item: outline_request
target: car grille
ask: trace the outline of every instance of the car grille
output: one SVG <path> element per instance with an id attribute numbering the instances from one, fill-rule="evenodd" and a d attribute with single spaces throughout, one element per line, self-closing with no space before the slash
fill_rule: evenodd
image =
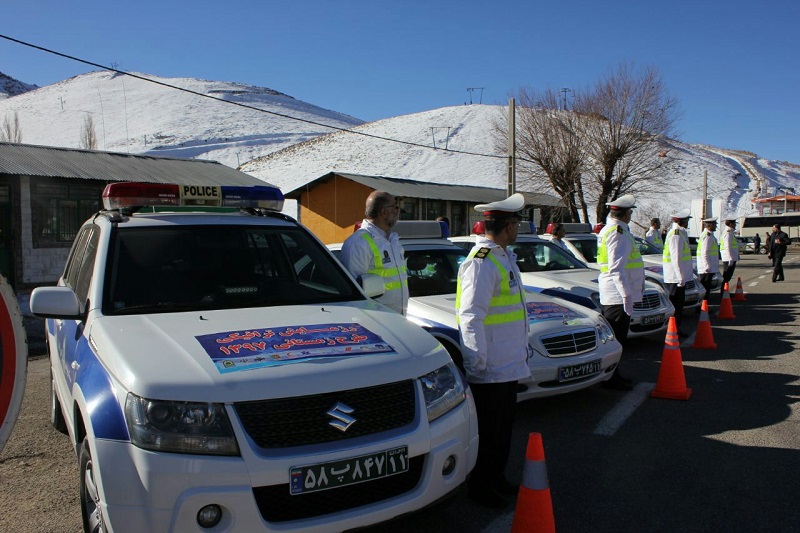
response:
<path id="1" fill-rule="evenodd" d="M 282 522 L 315 517 L 346 510 L 382 501 L 402 495 L 416 488 L 422 476 L 425 459 L 425 455 L 410 458 L 408 471 L 392 476 L 354 485 L 349 485 L 333 489 L 296 495 L 290 495 L 290 485 L 286 484 L 253 488 L 253 493 L 260 512 L 263 519 L 270 522 Z"/>
<path id="2" fill-rule="evenodd" d="M 246 432 L 257 445 L 263 448 L 282 448 L 339 441 L 386 431 L 405 426 L 413 422 L 415 417 L 415 386 L 412 380 L 378 386 L 309 396 L 235 403 L 234 407 Z M 351 414 L 357 421 L 346 431 L 341 431 L 328 424 L 335 419 L 326 413 L 340 401 L 354 410 Z"/>
<path id="3" fill-rule="evenodd" d="M 549 356 L 556 357 L 570 356 L 586 352 L 592 350 L 596 347 L 596 333 L 594 329 L 585 329 L 571 332 L 567 334 L 562 334 L 540 338 L 541 341 Z"/>
<path id="4" fill-rule="evenodd" d="M 689 281 L 687 281 L 685 285 L 686 289 L 687 290 L 691 290 L 695 289 L 696 286 L 696 282 L 693 280 Z"/>
<path id="5" fill-rule="evenodd" d="M 659 295 L 656 293 L 645 293 L 642 301 L 634 304 L 634 310 L 645 311 L 649 310 L 658 309 L 661 305 L 661 301 Z"/>

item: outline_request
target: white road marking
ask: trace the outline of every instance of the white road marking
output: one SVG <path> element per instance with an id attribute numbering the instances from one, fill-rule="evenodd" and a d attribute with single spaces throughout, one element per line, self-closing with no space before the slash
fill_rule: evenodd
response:
<path id="1" fill-rule="evenodd" d="M 620 400 L 614 408 L 609 411 L 597 425 L 593 433 L 597 435 L 609 436 L 613 436 L 616 432 L 644 401 L 655 387 L 654 383 L 643 382 L 638 384 Z"/>
<path id="2" fill-rule="evenodd" d="M 757 285 L 758 283 L 758 281 L 754 281 L 752 282 L 748 285 L 748 286 L 752 287 Z"/>

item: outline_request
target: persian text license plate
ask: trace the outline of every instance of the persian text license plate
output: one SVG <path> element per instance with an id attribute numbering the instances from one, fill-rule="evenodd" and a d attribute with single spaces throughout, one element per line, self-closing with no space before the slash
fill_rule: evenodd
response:
<path id="1" fill-rule="evenodd" d="M 661 313 L 662 314 L 646 316 L 642 317 L 642 325 L 660 324 L 664 322 L 665 318 L 665 314 Z"/>
<path id="2" fill-rule="evenodd" d="M 290 494 L 295 495 L 335 488 L 343 486 L 377 479 L 405 472 L 409 469 L 408 450 L 406 445 L 393 449 L 352 458 L 309 466 L 295 467 L 290 468 Z"/>
<path id="3" fill-rule="evenodd" d="M 593 360 L 588 362 L 576 365 L 559 367 L 558 372 L 558 381 L 561 382 L 569 381 L 586 377 L 597 374 L 601 371 L 601 360 Z"/>

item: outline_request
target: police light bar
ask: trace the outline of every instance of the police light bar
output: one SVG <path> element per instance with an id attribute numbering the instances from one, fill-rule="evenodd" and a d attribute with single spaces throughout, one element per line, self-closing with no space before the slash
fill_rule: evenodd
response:
<path id="1" fill-rule="evenodd" d="M 522 221 L 518 223 L 518 234 L 523 234 L 536 235 L 537 233 L 536 227 L 534 221 Z"/>
<path id="2" fill-rule="evenodd" d="M 270 186 L 223 186 L 160 184 L 121 182 L 107 185 L 102 194 L 104 208 L 110 210 L 137 207 L 173 206 L 178 207 L 202 207 L 261 208 L 277 211 L 283 210 L 284 196 L 278 188 Z"/>

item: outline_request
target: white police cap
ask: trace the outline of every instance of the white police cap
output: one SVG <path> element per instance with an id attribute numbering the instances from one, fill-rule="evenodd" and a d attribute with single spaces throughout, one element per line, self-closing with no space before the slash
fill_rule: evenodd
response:
<path id="1" fill-rule="evenodd" d="M 702 222 L 707 223 L 713 222 L 717 222 L 717 218 L 713 217 L 709 218 L 702 219 Z"/>
<path id="2" fill-rule="evenodd" d="M 610 202 L 607 202 L 606 205 L 613 209 L 631 209 L 635 208 L 635 197 L 630 194 L 626 194 Z"/>
<path id="3" fill-rule="evenodd" d="M 525 199 L 523 195 L 519 193 L 515 193 L 506 199 L 485 204 L 479 204 L 474 207 L 475 211 L 482 212 L 486 215 L 490 215 L 494 212 L 515 213 L 523 209 L 525 205 Z"/>
<path id="4" fill-rule="evenodd" d="M 670 217 L 674 220 L 679 220 L 692 218 L 690 214 L 690 210 L 688 209 L 684 209 L 682 210 L 670 215 Z"/>

